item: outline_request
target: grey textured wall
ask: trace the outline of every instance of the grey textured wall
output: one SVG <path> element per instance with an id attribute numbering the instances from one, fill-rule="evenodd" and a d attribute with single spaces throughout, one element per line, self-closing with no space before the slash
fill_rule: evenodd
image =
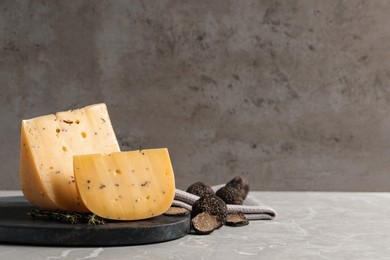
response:
<path id="1" fill-rule="evenodd" d="M 390 1 L 100 1 L 2 1 L 0 3 L 0 179 L 0 189 L 19 189 L 19 137 L 21 120 L 58 111 L 81 107 L 98 102 L 106 102 L 119 140 L 123 149 L 166 147 L 170 149 L 178 187 L 184 188 L 198 179 L 210 184 L 222 183 L 237 175 L 243 175 L 250 179 L 254 190 L 366 190 L 377 191 L 390 190 L 390 47 Z"/>

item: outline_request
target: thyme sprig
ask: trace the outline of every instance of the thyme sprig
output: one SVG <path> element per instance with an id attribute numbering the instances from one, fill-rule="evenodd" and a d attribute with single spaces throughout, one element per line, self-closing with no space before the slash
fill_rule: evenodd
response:
<path id="1" fill-rule="evenodd" d="M 33 218 L 50 220 L 62 223 L 73 224 L 86 223 L 92 225 L 98 225 L 105 224 L 106 222 L 103 218 L 99 217 L 94 214 L 86 213 L 80 213 L 68 211 L 50 210 L 38 209 L 34 209 L 30 212 L 26 214 L 30 215 Z"/>

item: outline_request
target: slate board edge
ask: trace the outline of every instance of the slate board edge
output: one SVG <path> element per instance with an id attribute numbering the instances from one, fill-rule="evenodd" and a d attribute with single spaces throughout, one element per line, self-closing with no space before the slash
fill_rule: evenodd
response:
<path id="1" fill-rule="evenodd" d="M 148 227 L 132 228 L 121 227 L 107 228 L 106 224 L 104 228 L 94 228 L 85 224 L 85 229 L 80 224 L 75 228 L 70 229 L 68 224 L 58 224 L 59 228 L 51 228 L 46 230 L 41 228 L 23 224 L 18 226 L 4 224 L 0 215 L 0 243 L 15 244 L 37 245 L 46 246 L 115 246 L 136 245 L 156 243 L 168 241 L 180 238 L 190 233 L 190 216 L 160 216 L 161 218 L 168 219 L 173 222 L 171 223 Z M 10 203 L 14 203 L 17 207 L 24 205 L 31 208 L 31 204 L 12 201 L 13 197 Z M 8 198 L 4 197 L 1 198 L 1 202 Z M 50 226 L 54 222 L 50 222 Z M 22 196 L 21 200 L 25 199 Z"/>

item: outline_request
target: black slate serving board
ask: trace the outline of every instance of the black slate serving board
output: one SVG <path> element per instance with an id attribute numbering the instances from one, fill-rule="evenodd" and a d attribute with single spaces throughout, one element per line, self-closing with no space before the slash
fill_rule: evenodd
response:
<path id="1" fill-rule="evenodd" d="M 145 220 L 117 222 L 110 222 L 103 225 L 73 224 L 64 224 L 46 220 L 34 219 L 26 213 L 37 208 L 20 196 L 4 197 L 0 198 L 0 243 L 10 243 L 59 246 L 115 246 L 145 244 L 167 241 L 182 237 L 189 233 L 190 229 L 190 216 L 165 216 L 163 215 Z"/>

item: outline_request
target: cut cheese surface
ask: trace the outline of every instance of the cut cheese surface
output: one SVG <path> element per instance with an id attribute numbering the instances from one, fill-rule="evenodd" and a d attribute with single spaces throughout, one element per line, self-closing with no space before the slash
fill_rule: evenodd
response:
<path id="1" fill-rule="evenodd" d="M 22 121 L 21 136 L 20 169 L 20 173 L 22 188 L 25 197 L 34 204 L 42 208 L 78 211 L 87 211 L 79 197 L 76 189 L 73 170 L 73 155 L 78 154 L 105 153 L 115 152 L 120 150 L 109 116 L 106 105 L 104 104 L 97 104 L 80 109 L 63 112 L 59 112 L 55 115 L 48 115 Z"/>
<path id="2" fill-rule="evenodd" d="M 110 219 L 121 220 L 133 220 L 144 219 L 160 215 L 166 211 L 171 205 L 175 194 L 175 186 L 174 175 L 168 151 L 165 147 L 160 149 L 152 149 L 123 152 L 116 152 L 108 155 L 98 154 L 74 156 L 74 171 L 77 189 L 84 204 L 90 211 L 101 217 Z"/>

